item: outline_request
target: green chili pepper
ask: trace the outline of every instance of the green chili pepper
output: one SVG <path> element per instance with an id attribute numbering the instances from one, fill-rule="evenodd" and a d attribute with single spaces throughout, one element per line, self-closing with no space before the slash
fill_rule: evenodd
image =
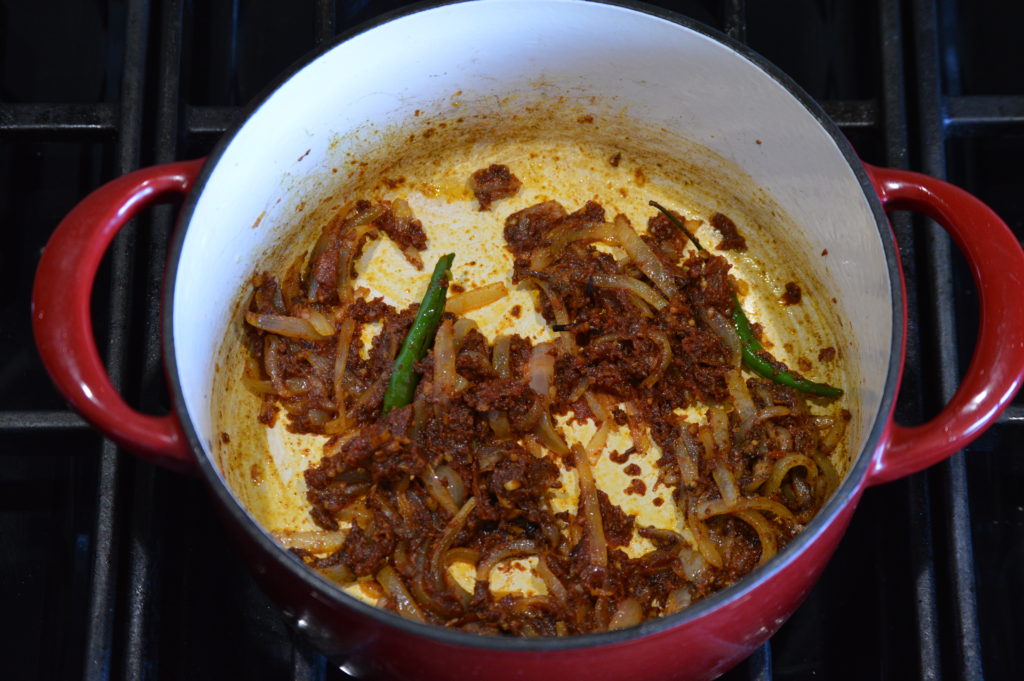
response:
<path id="1" fill-rule="evenodd" d="M 453 253 L 439 258 L 415 319 L 396 358 L 390 380 L 383 399 L 382 415 L 387 415 L 391 410 L 411 404 L 420 376 L 414 371 L 413 364 L 424 357 L 430 344 L 434 338 L 444 312 L 450 270 L 454 257 Z"/>
<path id="2" fill-rule="evenodd" d="M 768 359 L 756 353 L 764 351 L 763 347 L 754 335 L 750 324 L 734 291 L 733 296 L 734 305 L 732 319 L 741 343 L 742 361 L 749 369 L 762 376 L 776 382 L 793 388 L 801 392 L 831 398 L 835 398 L 844 394 L 843 390 L 824 383 L 818 383 L 801 378 L 797 378 L 790 372 L 777 369 Z M 669 218 L 689 239 L 699 251 L 704 250 L 693 234 L 688 231 L 679 219 L 658 203 L 651 201 L 649 203 Z"/>
<path id="3" fill-rule="evenodd" d="M 734 292 L 734 306 L 732 318 L 742 345 L 742 356 L 744 364 L 753 371 L 780 384 L 788 386 L 804 393 L 830 398 L 834 398 L 844 395 L 843 390 L 827 384 L 814 382 L 803 378 L 797 378 L 790 372 L 777 369 L 768 359 L 756 353 L 763 351 L 763 347 L 754 335 L 750 324 Z"/>
<path id="4" fill-rule="evenodd" d="M 650 200 L 649 204 L 657 209 L 672 221 L 689 239 L 699 251 L 705 250 L 698 241 L 694 235 L 687 230 L 685 226 L 678 218 L 657 202 Z"/>

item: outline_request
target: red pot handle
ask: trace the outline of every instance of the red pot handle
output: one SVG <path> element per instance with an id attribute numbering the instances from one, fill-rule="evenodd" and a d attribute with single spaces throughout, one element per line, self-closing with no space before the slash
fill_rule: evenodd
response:
<path id="1" fill-rule="evenodd" d="M 60 391 L 82 416 L 116 443 L 148 460 L 179 470 L 194 468 L 195 461 L 178 420 L 173 414 L 154 416 L 139 413 L 126 404 L 112 385 L 96 346 L 91 319 L 90 300 L 96 273 L 104 253 L 117 232 L 143 209 L 189 191 L 200 171 L 202 160 L 156 166 L 135 171 L 101 186 L 84 199 L 61 221 L 44 250 L 35 277 L 32 304 L 33 329 L 38 349 L 44 364 Z"/>
<path id="2" fill-rule="evenodd" d="M 886 211 L 909 209 L 931 217 L 947 231 L 966 257 L 978 290 L 980 302 L 980 321 L 976 348 L 964 379 L 950 402 L 937 417 L 921 426 L 906 427 L 891 423 L 887 445 L 881 448 L 870 477 L 871 484 L 889 481 L 921 470 L 946 458 L 969 444 L 997 419 L 1019 389 L 1024 373 L 1024 313 L 1019 304 L 1021 292 L 1024 288 L 1024 252 L 1013 233 L 993 211 L 972 195 L 944 181 L 914 172 L 874 167 L 864 164 Z"/>

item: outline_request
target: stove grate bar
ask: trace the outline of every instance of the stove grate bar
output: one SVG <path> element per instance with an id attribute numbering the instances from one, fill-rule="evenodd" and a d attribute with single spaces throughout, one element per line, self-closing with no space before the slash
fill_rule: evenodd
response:
<path id="1" fill-rule="evenodd" d="M 114 139 L 118 129 L 118 105 L 114 103 L 54 103 L 50 104 L 28 103 L 5 103 L 0 103 L 0 139 L 29 136 L 50 139 L 85 141 Z"/>
<path id="2" fill-rule="evenodd" d="M 0 434 L 22 432 L 59 431 L 86 429 L 90 426 L 75 412 L 55 410 L 51 411 L 0 411 Z"/>
<path id="3" fill-rule="evenodd" d="M 956 96 L 946 97 L 944 122 L 948 129 L 946 134 L 957 135 L 989 131 L 995 127 L 1024 127 L 1024 96 L 976 96 Z"/>
<path id="4" fill-rule="evenodd" d="M 124 506 L 122 483 L 123 455 L 111 441 L 103 440 L 96 494 L 98 500 L 93 534 L 94 538 L 86 638 L 82 674 L 85 681 L 105 681 L 111 677 L 112 652 L 117 648 L 117 613 L 120 606 L 118 595 L 119 591 L 118 546 L 122 542 Z M 125 51 L 121 74 L 120 102 L 116 109 L 116 153 L 115 176 L 123 175 L 138 168 L 141 155 L 149 8 L 148 0 L 129 0 L 125 27 Z M 105 345 L 108 373 L 115 388 L 124 389 L 126 381 L 132 296 L 133 260 L 137 240 L 134 227 L 130 223 L 114 240 L 109 255 L 111 284 L 109 293 L 110 329 Z"/>
<path id="5" fill-rule="evenodd" d="M 950 581 L 952 621 L 946 623 L 945 638 L 953 644 L 943 660 L 959 679 L 978 680 L 983 678 L 970 518 L 970 499 L 962 451 L 927 474 L 936 485 L 936 493 L 941 501 L 937 506 L 948 550 L 943 553 L 944 571 Z M 943 70 L 939 48 L 941 31 L 955 27 L 950 21 L 941 23 L 936 4 L 925 0 L 914 0 L 912 7 L 916 28 L 914 35 L 917 59 L 918 127 L 922 172 L 942 179 L 948 176 L 946 144 L 951 131 L 944 116 L 948 102 L 943 86 L 944 74 L 949 81 L 948 86 L 953 93 L 959 90 L 958 69 Z M 933 292 L 932 296 L 922 302 L 922 313 L 930 320 L 933 330 L 931 355 L 937 367 L 932 377 L 935 384 L 929 392 L 945 402 L 952 398 L 958 385 L 959 347 L 957 336 L 957 309 L 948 302 L 956 300 L 953 284 L 953 249 L 951 239 L 936 225 L 928 220 L 924 248 L 925 276 Z"/>

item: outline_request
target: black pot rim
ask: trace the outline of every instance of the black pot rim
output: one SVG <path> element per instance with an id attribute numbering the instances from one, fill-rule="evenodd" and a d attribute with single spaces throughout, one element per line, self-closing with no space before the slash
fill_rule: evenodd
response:
<path id="1" fill-rule="evenodd" d="M 204 187 L 225 150 L 245 123 L 292 76 L 322 55 L 351 38 L 398 18 L 444 6 L 470 4 L 473 0 L 422 2 L 375 18 L 338 35 L 334 41 L 309 52 L 255 98 L 238 122 L 218 141 L 181 208 L 176 229 L 170 242 L 163 305 L 163 349 L 170 390 L 175 410 L 208 488 L 232 520 L 272 559 L 305 586 L 336 607 L 354 611 L 382 625 L 448 645 L 492 650 L 545 653 L 619 644 L 662 633 L 697 620 L 711 612 L 739 600 L 788 567 L 806 548 L 819 538 L 848 504 L 856 503 L 876 451 L 881 445 L 898 389 L 904 338 L 902 277 L 895 240 L 879 198 L 863 166 L 847 139 L 814 99 L 781 70 L 743 44 L 718 31 L 677 13 L 630 0 L 591 0 L 598 4 L 612 5 L 667 20 L 724 44 L 775 80 L 806 108 L 833 140 L 854 173 L 871 208 L 884 250 L 892 300 L 892 329 L 885 389 L 866 443 L 841 485 L 802 532 L 773 558 L 732 585 L 675 614 L 651 620 L 623 630 L 554 638 L 521 638 L 478 635 L 437 626 L 421 624 L 357 600 L 307 566 L 275 542 L 238 501 L 222 481 L 190 419 L 177 376 L 173 329 L 175 281 L 187 228 Z"/>

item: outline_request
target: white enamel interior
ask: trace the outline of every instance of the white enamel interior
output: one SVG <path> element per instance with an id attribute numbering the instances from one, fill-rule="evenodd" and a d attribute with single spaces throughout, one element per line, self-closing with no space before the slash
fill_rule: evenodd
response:
<path id="1" fill-rule="evenodd" d="M 860 371 L 858 432 L 852 437 L 853 452 L 860 451 L 879 409 L 891 351 L 891 289 L 882 243 L 869 203 L 841 151 L 811 113 L 784 87 L 749 60 L 715 40 L 667 20 L 620 7 L 565 0 L 484 0 L 432 9 L 395 20 L 345 41 L 297 73 L 256 110 L 220 156 L 198 199 L 185 236 L 174 284 L 173 335 L 178 378 L 188 415 L 210 456 L 213 431 L 210 406 L 212 366 L 237 294 L 276 235 L 274 216 L 301 201 L 301 190 L 319 182 L 343 149 L 346 133 L 409 118 L 415 110 L 461 97 L 469 101 L 540 91 L 581 100 L 593 95 L 613 96 L 636 122 L 667 129 L 705 146 L 744 169 L 788 213 L 809 253 L 830 252 L 819 265 L 848 321 L 843 332 L 853 336 Z"/>

